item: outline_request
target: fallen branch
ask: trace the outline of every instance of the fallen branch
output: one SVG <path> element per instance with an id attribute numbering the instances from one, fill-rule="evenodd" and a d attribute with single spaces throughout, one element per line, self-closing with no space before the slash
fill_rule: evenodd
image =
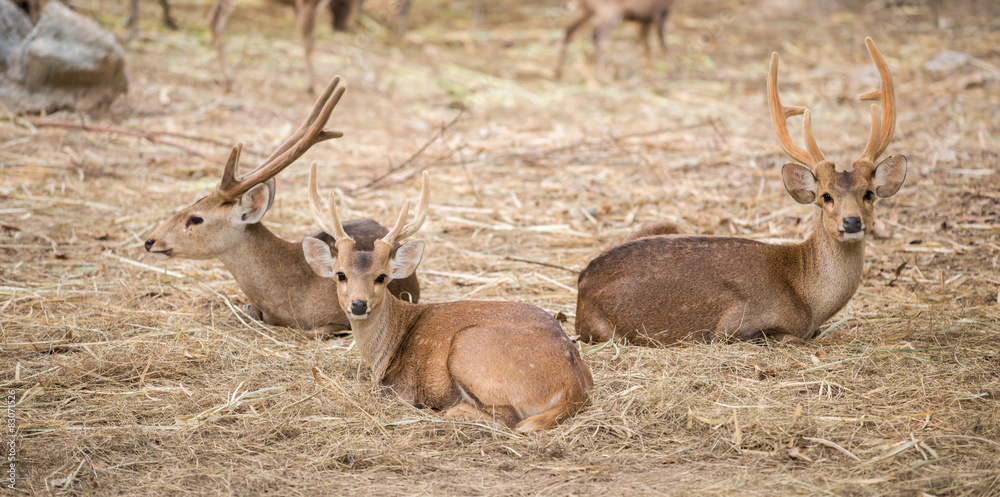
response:
<path id="1" fill-rule="evenodd" d="M 204 158 L 205 154 L 187 146 L 173 141 L 161 138 L 160 135 L 169 134 L 160 132 L 145 132 L 133 129 L 113 126 L 90 125 L 82 122 L 78 122 L 58 120 L 44 120 L 42 121 L 28 121 L 37 128 L 50 127 L 77 129 L 87 131 L 106 132 L 142 138 L 154 143 L 156 143 L 177 148 L 197 157 Z M 173 135 L 190 138 L 190 136 L 175 134 Z"/>
<path id="2" fill-rule="evenodd" d="M 349 192 L 353 192 L 362 189 L 366 189 L 371 187 L 394 173 L 407 167 L 425 152 L 427 148 L 442 137 L 447 130 L 457 123 L 460 118 L 464 115 L 464 107 L 451 121 L 441 126 L 435 135 L 430 138 L 424 145 L 412 154 L 408 159 L 397 165 L 391 167 L 385 172 L 379 175 L 364 185 L 350 189 Z"/>

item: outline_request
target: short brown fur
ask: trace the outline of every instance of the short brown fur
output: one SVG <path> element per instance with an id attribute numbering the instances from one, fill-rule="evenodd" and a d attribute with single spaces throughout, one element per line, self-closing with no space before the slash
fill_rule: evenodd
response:
<path id="1" fill-rule="evenodd" d="M 338 302 L 350 319 L 359 351 L 372 368 L 373 379 L 416 406 L 445 411 L 447 417 L 466 419 L 487 418 L 524 432 L 550 428 L 570 416 L 586 403 L 593 384 L 591 372 L 557 321 L 541 309 L 520 302 L 455 302 L 419 305 L 407 303 L 385 293 L 384 283 L 414 270 L 422 257 L 423 240 L 412 240 L 393 249 L 396 241 L 416 232 L 427 210 L 427 175 L 426 171 L 417 220 L 401 228 L 407 210 L 408 202 L 389 236 L 376 242 L 373 252 L 363 252 L 341 227 L 331 200 L 332 223 L 322 216 L 314 190 L 309 195 L 316 221 L 336 238 L 337 256 L 330 255 L 327 244 L 308 239 L 302 243 L 306 256 L 317 273 L 338 280 Z"/>
<path id="2" fill-rule="evenodd" d="M 808 110 L 782 107 L 776 92 L 777 54 L 773 54 L 768 86 L 774 125 L 783 148 L 796 160 L 813 164 L 813 168 L 787 163 L 781 171 L 787 191 L 800 203 L 814 203 L 822 209 L 815 229 L 805 242 L 799 244 L 773 245 L 737 238 L 675 235 L 634 236 L 596 257 L 580 275 L 576 327 L 582 340 L 603 341 L 615 337 L 646 345 L 669 345 L 684 341 L 773 339 L 794 341 L 813 337 L 819 326 L 845 306 L 857 289 L 863 273 L 864 237 L 873 227 L 875 198 L 892 196 L 905 180 L 906 162 L 903 156 L 891 156 L 875 166 L 875 161 L 888 145 L 895 118 L 891 75 L 870 38 L 865 41 L 883 79 L 878 99 L 883 102 L 882 123 L 873 107 L 871 136 L 862 158 L 855 161 L 850 171 L 837 171 L 832 162 L 827 161 L 812 138 Z M 796 146 L 789 140 L 784 118 L 804 113 L 807 151 Z M 861 98 L 873 99 L 871 91 Z"/>
<path id="3" fill-rule="evenodd" d="M 315 142 L 338 136 L 338 132 L 321 131 L 344 89 L 333 92 L 339 79 L 335 79 L 314 106 L 313 114 L 303 127 L 260 167 L 242 179 L 236 179 L 240 147 L 235 148 L 218 188 L 202 199 L 172 216 L 152 232 L 146 242 L 146 250 L 166 256 L 194 259 L 220 259 L 252 303 L 249 312 L 266 323 L 310 331 L 306 336 L 320 336 L 350 329 L 350 322 L 340 309 L 327 303 L 336 295 L 336 285 L 328 279 L 317 277 L 303 257 L 300 243 L 282 240 L 259 222 L 273 201 L 276 186 L 273 176 L 289 165 Z M 345 228 L 358 240 L 359 246 L 371 249 L 375 240 L 385 235 L 388 231 L 372 219 L 345 222 Z M 415 275 L 391 284 L 390 292 L 415 302 L 419 299 L 419 285 Z M 321 234 L 322 239 L 332 243 L 331 237 Z"/>

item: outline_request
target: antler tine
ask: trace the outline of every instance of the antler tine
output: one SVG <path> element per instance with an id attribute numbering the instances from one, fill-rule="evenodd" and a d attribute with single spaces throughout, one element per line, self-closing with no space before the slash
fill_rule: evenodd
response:
<path id="1" fill-rule="evenodd" d="M 415 216 L 413 221 L 407 224 L 399 235 L 397 239 L 404 239 L 416 233 L 425 221 L 429 204 L 429 173 L 423 170 L 422 175 L 421 195 L 416 210 Z"/>
<path id="2" fill-rule="evenodd" d="M 238 171 L 240 158 L 243 146 L 242 142 L 232 148 L 231 153 L 224 167 L 222 178 L 219 185 L 219 189 L 226 189 L 231 187 L 239 182 L 236 178 Z"/>
<path id="3" fill-rule="evenodd" d="M 320 113 L 324 108 L 330 97 L 339 84 L 340 80 L 340 76 L 335 76 L 328 84 L 326 88 L 321 92 L 314 105 L 309 116 L 289 138 L 262 163 L 266 164 L 272 161 L 296 143 L 310 126 L 315 122 Z"/>
<path id="4" fill-rule="evenodd" d="M 859 95 L 859 99 L 865 101 L 880 101 L 882 105 L 882 114 L 878 140 L 873 146 L 871 137 L 862 157 L 874 162 L 884 153 L 893 135 L 896 122 L 895 107 L 895 96 L 892 76 L 886 63 L 871 37 L 866 37 L 865 42 L 869 53 L 878 70 L 880 77 L 880 88 Z"/>
<path id="5" fill-rule="evenodd" d="M 381 240 L 391 245 L 394 245 L 398 238 L 399 239 L 404 227 L 404 223 L 407 217 L 410 204 L 409 200 L 405 200 L 400 213 L 393 227 L 389 231 Z"/>
<path id="6" fill-rule="evenodd" d="M 312 163 L 310 170 L 309 183 L 309 200 L 310 210 L 317 224 L 327 233 L 334 237 L 335 240 L 350 238 L 344 230 L 336 210 L 334 194 L 331 192 L 329 202 L 329 210 L 331 215 L 330 219 L 326 218 L 320 206 L 316 181 L 317 168 L 316 163 Z"/>
<path id="7" fill-rule="evenodd" d="M 240 195 L 255 185 L 268 180 L 296 160 L 313 145 L 322 141 L 343 136 L 341 131 L 323 129 L 334 109 L 339 102 L 345 91 L 344 87 L 337 88 L 339 77 L 335 77 L 326 88 L 314 105 L 309 117 L 303 123 L 298 130 L 294 133 L 266 160 L 256 169 L 234 183 L 227 186 L 220 182 L 219 190 L 225 198 L 232 199 Z"/>
<path id="8" fill-rule="evenodd" d="M 814 166 L 826 160 L 825 156 L 820 149 L 812 133 L 811 126 L 811 113 L 807 108 L 803 114 L 803 133 L 812 163 Z"/>
<path id="9" fill-rule="evenodd" d="M 791 140 L 787 126 L 786 118 L 808 112 L 804 107 L 785 107 L 781 104 L 777 89 L 778 55 L 775 51 L 771 58 L 767 84 L 767 93 L 773 126 L 781 146 L 786 153 L 795 160 L 803 164 L 813 164 L 811 154 L 797 145 Z M 812 139 L 811 130 L 807 121 L 804 130 L 808 142 L 816 143 Z"/>
<path id="10" fill-rule="evenodd" d="M 874 163 L 875 160 L 879 154 L 876 149 L 879 143 L 879 137 L 881 126 L 877 104 L 871 104 L 871 126 L 870 133 L 866 147 L 862 154 L 862 158 L 866 158 Z"/>

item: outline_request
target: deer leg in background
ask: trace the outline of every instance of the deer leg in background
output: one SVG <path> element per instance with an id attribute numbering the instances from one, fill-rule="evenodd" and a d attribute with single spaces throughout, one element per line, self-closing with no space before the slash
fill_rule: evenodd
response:
<path id="1" fill-rule="evenodd" d="M 307 76 L 307 90 L 310 94 L 314 93 L 315 81 L 315 75 L 312 62 L 312 56 L 314 45 L 314 41 L 313 32 L 315 24 L 316 11 L 320 0 L 296 0 L 297 10 L 297 23 L 304 51 Z"/>
<path id="2" fill-rule="evenodd" d="M 332 26 L 335 31 L 350 31 L 353 27 L 356 21 L 363 0 L 332 0 L 329 4 L 332 20 Z"/>
<path id="3" fill-rule="evenodd" d="M 594 46 L 593 63 L 596 71 L 600 73 L 604 71 L 602 61 L 602 57 L 600 45 L 601 39 L 605 38 L 614 26 L 618 23 L 619 19 L 601 19 L 598 23 L 593 32 L 593 42 Z"/>
<path id="4" fill-rule="evenodd" d="M 667 52 L 667 45 L 665 35 L 665 23 L 669 14 L 669 10 L 666 9 L 659 13 L 657 21 L 657 33 L 661 48 L 664 54 L 668 53 Z"/>
<path id="5" fill-rule="evenodd" d="M 639 30 L 638 35 L 643 46 L 644 52 L 644 62 L 646 66 L 650 66 L 651 62 L 651 52 L 649 40 L 650 33 L 653 22 L 652 18 L 639 20 Z"/>
<path id="6" fill-rule="evenodd" d="M 226 59 L 224 42 L 222 36 L 227 22 L 232 13 L 235 6 L 235 0 L 214 0 L 209 15 L 209 25 L 212 35 L 212 41 L 216 47 L 223 75 L 224 83 L 228 90 L 231 86 L 232 82 L 231 71 Z"/>
<path id="7" fill-rule="evenodd" d="M 400 0 L 398 8 L 394 20 L 394 29 L 397 34 L 400 35 L 404 34 L 407 30 L 407 23 L 408 15 L 411 5 L 411 0 Z"/>
<path id="8" fill-rule="evenodd" d="M 166 27 L 171 30 L 177 30 L 178 26 L 171 16 L 170 11 L 168 0 L 158 0 L 161 6 L 163 11 L 163 21 Z"/>
<path id="9" fill-rule="evenodd" d="M 557 63 L 555 80 L 561 79 L 562 71 L 564 65 L 568 46 L 574 33 L 579 28 L 592 17 L 593 13 L 585 7 L 581 14 L 567 29 L 560 50 Z"/>

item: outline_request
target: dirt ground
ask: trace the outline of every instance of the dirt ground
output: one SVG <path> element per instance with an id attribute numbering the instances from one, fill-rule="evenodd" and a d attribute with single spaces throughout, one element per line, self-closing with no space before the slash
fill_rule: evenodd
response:
<path id="1" fill-rule="evenodd" d="M 375 393 L 369 371 L 347 337 L 319 341 L 245 319 L 234 311 L 248 301 L 220 262 L 153 258 L 141 243 L 152 227 L 215 186 L 230 146 L 245 142 L 244 167 L 253 166 L 301 122 L 311 104 L 290 8 L 248 0 L 239 4 L 226 35 L 236 82 L 226 92 L 204 25 L 207 0 L 173 3 L 182 31 L 165 30 L 154 1 L 144 7 L 140 34 L 126 42 L 131 90 L 104 114 L 2 117 L 0 129 L 0 391 L 17 399 L 7 412 L 17 436 L 3 435 L 5 456 L 13 450 L 17 485 L 6 494 L 230 495 L 1000 495 L 1000 8 L 989 2 L 830 2 L 820 7 L 788 0 L 679 1 L 668 23 L 669 52 L 645 62 L 631 26 L 618 26 L 606 44 L 603 72 L 588 62 L 590 30 L 577 35 L 562 82 L 552 78 L 562 28 L 576 15 L 559 1 L 471 2 L 416 1 L 404 38 L 385 28 L 389 5 L 370 1 L 356 33 L 332 33 L 325 13 L 317 29 L 316 68 L 323 80 L 339 73 L 349 89 L 330 122 L 346 136 L 317 146 L 278 177 L 278 197 L 263 223 L 289 240 L 316 231 L 305 200 L 308 163 L 319 163 L 321 191 L 340 191 L 344 217 L 392 221 L 403 199 L 417 197 L 421 169 L 430 171 L 432 205 L 421 235 L 429 247 L 418 271 L 426 302 L 472 299 L 524 301 L 568 318 L 563 327 L 572 336 L 577 270 L 646 221 L 673 220 L 691 232 L 790 242 L 805 239 L 816 221 L 816 207 L 796 204 L 784 190 L 778 171 L 785 161 L 770 125 L 764 82 L 771 51 L 781 53 L 780 87 L 784 104 L 810 106 L 817 138 L 828 156 L 844 166 L 860 154 L 868 134 L 868 105 L 855 97 L 879 84 L 862 39 L 872 36 L 887 59 L 896 83 L 898 123 L 888 154 L 906 154 L 910 172 L 900 193 L 876 205 L 881 237 L 869 239 L 864 280 L 852 301 L 823 327 L 824 335 L 801 346 L 712 343 L 661 349 L 580 344 L 596 380 L 591 405 L 548 432 L 522 437 L 499 427 L 456 423 Z M 102 0 L 77 0 L 72 5 L 124 38 L 124 5 Z M 96 130 L 42 127 L 53 119 L 143 131 L 153 140 Z"/>

